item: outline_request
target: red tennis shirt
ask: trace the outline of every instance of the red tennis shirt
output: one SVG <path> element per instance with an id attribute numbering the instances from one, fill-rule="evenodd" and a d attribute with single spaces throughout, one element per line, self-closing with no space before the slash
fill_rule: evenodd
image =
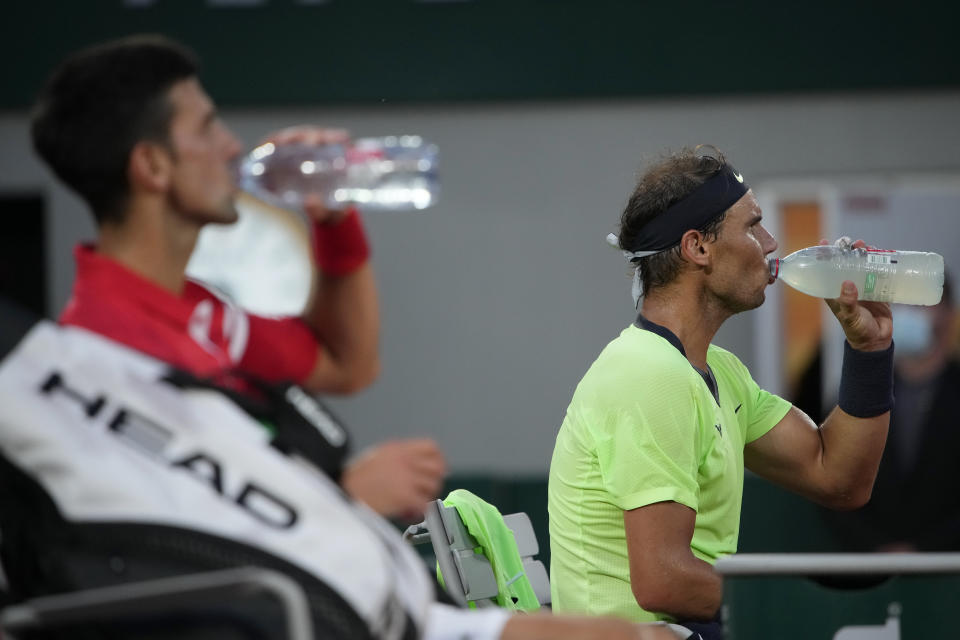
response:
<path id="1" fill-rule="evenodd" d="M 117 262 L 96 252 L 92 246 L 80 245 L 75 250 L 77 273 L 71 298 L 60 318 L 61 324 L 77 326 L 95 332 L 203 378 L 227 377 L 237 371 L 271 382 L 287 381 L 303 382 L 314 368 L 319 354 L 318 340 L 308 325 L 299 318 L 285 317 L 272 318 L 247 313 L 225 298 L 197 282 L 188 279 L 181 295 L 177 296 L 133 272 Z"/>

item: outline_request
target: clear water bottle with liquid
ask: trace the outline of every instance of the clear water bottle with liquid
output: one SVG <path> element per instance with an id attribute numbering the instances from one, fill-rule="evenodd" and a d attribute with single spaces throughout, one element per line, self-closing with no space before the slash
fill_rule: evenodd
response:
<path id="1" fill-rule="evenodd" d="M 439 194 L 437 147 L 414 134 L 376 138 L 361 138 L 347 144 L 313 145 L 299 143 L 281 144 L 267 143 L 254 148 L 239 164 L 239 183 L 241 189 L 266 202 L 282 208 L 302 210 L 303 196 L 309 193 L 322 194 L 329 209 L 340 209 L 353 204 L 365 211 L 397 211 L 425 209 L 435 203 Z"/>
<path id="2" fill-rule="evenodd" d="M 936 305 L 942 297 L 944 277 L 944 261 L 941 255 L 934 253 L 858 248 L 846 246 L 824 245 L 802 249 L 782 258 L 769 259 L 771 275 L 801 292 L 815 297 L 835 298 L 840 295 L 842 283 L 847 280 L 853 281 L 859 291 L 859 299 L 864 300 L 917 305 Z"/>

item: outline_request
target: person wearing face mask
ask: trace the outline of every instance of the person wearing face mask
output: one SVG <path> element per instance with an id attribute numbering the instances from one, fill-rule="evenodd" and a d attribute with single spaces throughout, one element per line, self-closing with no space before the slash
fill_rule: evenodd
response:
<path id="1" fill-rule="evenodd" d="M 954 401 L 960 389 L 960 362 L 956 349 L 956 316 L 950 280 L 945 280 L 942 302 L 932 307 L 897 305 L 893 306 L 895 352 L 894 379 L 895 404 L 892 410 L 888 443 L 883 455 L 871 501 L 860 510 L 842 513 L 823 511 L 824 519 L 844 549 L 852 551 L 960 551 L 960 493 L 951 490 L 955 482 L 956 451 L 960 446 L 960 430 L 956 423 Z"/>
<path id="2" fill-rule="evenodd" d="M 552 605 L 555 612 L 610 614 L 636 621 L 671 621 L 689 630 L 689 639 L 718 640 L 724 636 L 720 612 L 724 584 L 712 564 L 737 551 L 744 469 L 830 508 L 857 508 L 868 501 L 886 437 L 892 393 L 892 323 L 888 305 L 859 300 L 855 283 L 845 280 L 837 298 L 826 301 L 846 336 L 837 407 L 819 426 L 787 401 L 760 388 L 738 356 L 712 343 L 726 320 L 762 305 L 771 279 L 767 257 L 777 249 L 777 242 L 763 225 L 762 209 L 745 179 L 716 148 L 703 146 L 666 154 L 643 172 L 621 215 L 619 233 L 608 236 L 634 268 L 639 315 L 600 354 L 577 385 L 557 434 L 548 479 Z"/>

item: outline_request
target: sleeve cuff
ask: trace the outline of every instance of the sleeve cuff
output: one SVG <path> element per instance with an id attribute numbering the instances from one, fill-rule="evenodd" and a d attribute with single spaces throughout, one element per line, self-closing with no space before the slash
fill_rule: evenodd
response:
<path id="1" fill-rule="evenodd" d="M 769 401 L 777 404 L 778 406 L 768 412 L 769 419 L 759 427 L 752 425 L 748 429 L 745 435 L 745 440 L 744 444 L 750 444 L 768 433 L 782 421 L 790 411 L 793 405 L 787 400 L 771 394 Z"/>
<path id="2" fill-rule="evenodd" d="M 423 640 L 497 640 L 500 636 L 505 625 L 511 614 L 506 610 L 498 608 L 476 609 L 462 609 L 439 603 L 434 603 L 430 608 Z"/>
<path id="3" fill-rule="evenodd" d="M 698 508 L 698 501 L 693 494 L 678 487 L 661 487 L 614 498 L 615 505 L 626 511 L 660 502 L 673 501 L 687 506 L 696 512 Z"/>

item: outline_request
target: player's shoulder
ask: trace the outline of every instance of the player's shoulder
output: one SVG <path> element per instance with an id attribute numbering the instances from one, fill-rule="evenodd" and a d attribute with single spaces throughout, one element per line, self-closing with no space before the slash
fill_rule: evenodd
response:
<path id="1" fill-rule="evenodd" d="M 715 368 L 722 367 L 730 370 L 734 372 L 743 373 L 747 372 L 747 368 L 742 362 L 737 355 L 730 351 L 714 344 L 710 344 L 708 348 L 707 359 L 711 367 Z"/>
<path id="2" fill-rule="evenodd" d="M 612 384 L 616 382 L 636 388 L 652 389 L 675 386 L 689 380 L 691 384 L 695 384 L 694 371 L 685 357 L 675 346 L 659 335 L 631 325 L 605 347 L 591 369 L 591 373 L 603 379 L 605 384 Z"/>

